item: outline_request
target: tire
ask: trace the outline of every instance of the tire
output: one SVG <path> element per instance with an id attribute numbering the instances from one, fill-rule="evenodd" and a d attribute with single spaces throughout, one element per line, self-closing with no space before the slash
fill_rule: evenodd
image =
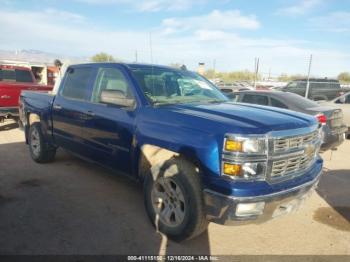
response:
<path id="1" fill-rule="evenodd" d="M 157 230 L 166 235 L 171 239 L 177 241 L 181 241 L 193 238 L 204 232 L 207 228 L 208 222 L 205 216 L 202 192 L 202 187 L 200 178 L 195 166 L 181 157 L 174 157 L 164 162 L 160 168 L 152 168 L 146 176 L 144 182 L 144 193 L 145 207 L 150 220 Z"/>
<path id="2" fill-rule="evenodd" d="M 30 126 L 28 138 L 29 149 L 31 157 L 35 162 L 40 163 L 46 163 L 51 162 L 54 160 L 56 152 L 56 148 L 48 144 L 42 132 L 40 123 L 34 123 Z"/>

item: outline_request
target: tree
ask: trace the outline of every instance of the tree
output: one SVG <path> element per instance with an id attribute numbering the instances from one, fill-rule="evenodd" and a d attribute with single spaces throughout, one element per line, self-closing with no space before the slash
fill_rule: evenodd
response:
<path id="1" fill-rule="evenodd" d="M 91 61 L 96 62 L 114 62 L 118 61 L 111 55 L 103 52 L 99 52 L 101 53 L 95 54 L 95 55 L 91 57 Z"/>
<path id="2" fill-rule="evenodd" d="M 350 81 L 350 73 L 348 72 L 343 72 L 338 75 L 338 79 L 339 81 L 349 83 Z"/>

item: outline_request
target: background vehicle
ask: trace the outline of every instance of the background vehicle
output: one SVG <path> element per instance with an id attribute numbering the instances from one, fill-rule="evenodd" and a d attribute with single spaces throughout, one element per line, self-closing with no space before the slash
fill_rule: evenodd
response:
<path id="1" fill-rule="evenodd" d="M 237 102 L 277 107 L 291 110 L 308 114 L 317 117 L 319 121 L 323 126 L 324 137 L 324 141 L 321 147 L 323 151 L 330 149 L 334 149 L 342 143 L 344 139 L 344 134 L 347 130 L 346 126 L 343 122 L 343 115 L 341 110 L 333 107 L 325 106 L 321 106 L 315 102 L 307 99 L 295 94 L 287 92 L 269 91 L 243 91 L 226 95 L 234 101 Z"/>
<path id="2" fill-rule="evenodd" d="M 245 81 L 235 81 L 237 82 L 229 83 L 219 83 L 215 85 L 223 92 L 227 93 L 237 91 L 249 90 L 253 90 L 254 89 L 252 85 L 249 83 Z"/>
<path id="3" fill-rule="evenodd" d="M 328 101 L 333 99 L 341 95 L 345 92 L 350 90 L 341 88 L 340 84 L 338 80 L 329 79 L 325 78 L 324 79 L 320 78 L 311 78 L 309 86 L 309 93 L 308 98 L 315 101 L 324 100 Z M 296 80 L 289 83 L 284 87 L 281 88 L 280 91 L 289 92 L 297 94 L 303 97 L 305 97 L 307 83 L 307 79 L 299 79 L 301 80 Z"/>
<path id="4" fill-rule="evenodd" d="M 145 205 L 150 220 L 161 232 L 176 240 L 191 239 L 205 230 L 209 221 L 223 224 L 259 223 L 294 210 L 309 194 L 319 180 L 322 170 L 323 162 L 318 153 L 321 142 L 321 132 L 317 121 L 314 117 L 275 108 L 231 103 L 214 85 L 196 73 L 167 67 L 137 64 L 98 63 L 69 66 L 56 95 L 26 91 L 22 93 L 20 115 L 32 159 L 39 163 L 53 161 L 57 147 L 61 147 L 83 158 L 115 170 L 143 182 Z"/>
<path id="5" fill-rule="evenodd" d="M 329 106 L 335 108 L 339 108 L 342 110 L 344 118 L 344 121 L 348 128 L 347 133 L 346 133 L 348 138 L 350 135 L 350 92 L 347 93 L 331 101 L 325 102 L 323 101 L 319 103 L 322 105 L 324 105 Z"/>
<path id="6" fill-rule="evenodd" d="M 0 121 L 6 118 L 14 117 L 18 117 L 18 103 L 20 94 L 22 90 L 45 91 L 49 91 L 53 88 L 49 86 L 40 85 L 36 83 L 34 76 L 32 72 L 29 68 L 16 66 L 0 65 Z"/>

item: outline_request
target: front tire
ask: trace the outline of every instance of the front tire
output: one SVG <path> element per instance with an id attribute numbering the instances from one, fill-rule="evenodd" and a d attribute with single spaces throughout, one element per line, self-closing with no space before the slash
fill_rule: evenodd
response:
<path id="1" fill-rule="evenodd" d="M 39 163 L 46 163 L 51 162 L 54 160 L 56 152 L 56 148 L 48 144 L 42 132 L 40 123 L 34 123 L 30 126 L 28 140 L 30 154 L 32 159 L 36 162 Z"/>
<path id="2" fill-rule="evenodd" d="M 180 241 L 192 238 L 204 232 L 207 228 L 208 222 L 205 217 L 204 206 L 203 202 L 201 181 L 196 167 L 186 160 L 179 157 L 174 157 L 169 160 L 165 161 L 159 169 L 159 172 L 155 171 L 151 171 L 146 175 L 144 183 L 144 197 L 146 210 L 151 221 L 156 228 L 170 238 L 176 241 Z"/>

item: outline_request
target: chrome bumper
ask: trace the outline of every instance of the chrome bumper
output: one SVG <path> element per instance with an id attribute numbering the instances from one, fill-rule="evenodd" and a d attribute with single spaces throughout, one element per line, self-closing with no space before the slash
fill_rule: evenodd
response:
<path id="1" fill-rule="evenodd" d="M 204 198 L 206 209 L 207 219 L 212 222 L 224 225 L 236 225 L 253 223 L 257 224 L 265 222 L 274 218 L 291 212 L 297 210 L 307 197 L 310 196 L 316 187 L 320 178 L 322 172 L 320 172 L 312 181 L 290 189 L 271 194 L 252 197 L 240 197 L 228 196 L 206 189 L 204 191 Z M 242 216 L 237 216 L 236 211 L 238 204 L 255 203 L 257 202 L 264 202 L 265 204 L 262 214 L 258 215 Z"/>

